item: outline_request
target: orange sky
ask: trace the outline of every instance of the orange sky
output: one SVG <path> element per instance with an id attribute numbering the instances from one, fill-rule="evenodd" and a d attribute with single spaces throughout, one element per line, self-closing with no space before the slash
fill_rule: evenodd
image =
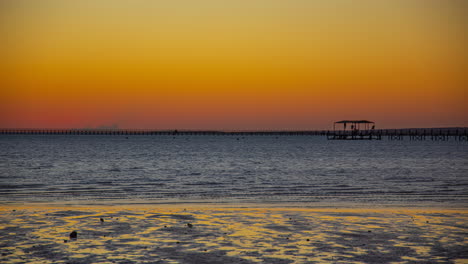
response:
<path id="1" fill-rule="evenodd" d="M 237 1 L 191 0 L 154 1 L 142 0 L 87 0 L 73 1 L 51 0 L 2 0 L 0 7 L 0 127 L 75 128 L 117 125 L 121 128 L 189 129 L 329 129 L 334 121 L 342 119 L 367 119 L 375 121 L 379 128 L 414 127 L 468 126 L 467 86 L 468 4 L 463 0 L 364 0 L 360 1 L 342 0 L 241 0 Z"/>

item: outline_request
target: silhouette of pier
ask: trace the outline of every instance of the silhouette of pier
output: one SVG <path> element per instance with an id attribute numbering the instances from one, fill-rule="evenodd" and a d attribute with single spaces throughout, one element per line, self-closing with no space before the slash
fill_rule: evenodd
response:
<path id="1" fill-rule="evenodd" d="M 127 136 L 132 135 L 161 135 L 184 136 L 194 135 L 197 136 L 207 135 L 220 136 L 250 136 L 248 135 L 257 136 L 277 136 L 281 135 L 294 136 L 307 135 L 320 136 L 324 136 L 330 131 L 324 130 L 302 131 L 227 131 L 205 130 L 155 130 L 133 129 L 0 129 L 0 134 L 12 134 L 35 135 L 123 135 Z"/>
<path id="2" fill-rule="evenodd" d="M 366 120 L 342 120 L 334 123 L 332 132 L 327 133 L 327 139 L 332 140 L 381 140 L 386 137 L 389 140 L 401 140 L 408 139 L 411 141 L 419 140 L 418 141 L 429 139 L 433 141 L 446 141 L 450 139 L 460 141 L 468 141 L 468 128 L 439 128 L 423 129 L 419 128 L 407 129 L 375 129 L 375 122 Z"/>
<path id="3" fill-rule="evenodd" d="M 286 131 L 226 131 L 204 130 L 156 130 L 134 129 L 22 129 L 0 128 L 0 135 L 99 135 L 132 136 L 146 135 L 147 136 L 250 136 L 323 136 L 330 140 L 380 140 L 384 139 L 391 140 L 403 140 L 420 141 L 424 140 L 443 141 L 451 140 L 462 141 L 468 141 L 468 127 L 459 128 L 399 129 L 372 129 L 372 122 L 368 123 L 363 123 L 356 129 L 353 125 L 352 129 L 340 130 L 320 130 Z"/>
<path id="4" fill-rule="evenodd" d="M 461 128 L 441 129 L 435 128 L 437 129 L 394 129 L 372 130 L 360 130 L 356 132 L 350 131 L 332 131 L 326 135 L 329 140 L 380 140 L 384 139 L 391 140 L 400 140 L 421 141 L 425 140 L 440 141 L 456 140 L 457 141 L 468 141 L 468 128 Z"/>
<path id="5" fill-rule="evenodd" d="M 328 134 L 326 139 L 333 140 L 382 140 L 382 133 L 376 132 L 375 127 L 375 122 L 370 121 L 366 120 L 345 120 L 339 121 L 334 123 L 333 128 L 333 132 Z M 337 126 L 341 126 L 342 128 L 337 130 Z"/>

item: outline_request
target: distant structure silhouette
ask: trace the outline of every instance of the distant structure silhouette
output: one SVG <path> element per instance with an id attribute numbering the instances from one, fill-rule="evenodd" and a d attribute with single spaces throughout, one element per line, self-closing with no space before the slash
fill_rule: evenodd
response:
<path id="1" fill-rule="evenodd" d="M 375 122 L 370 121 L 366 120 L 341 120 L 343 121 L 338 121 L 334 123 L 334 125 L 333 130 L 336 131 L 336 126 L 340 124 L 344 125 L 343 126 L 343 131 L 346 131 L 347 125 L 347 124 L 351 124 L 351 130 L 360 130 L 361 128 L 364 130 L 369 130 L 369 129 L 372 124 L 372 129 L 375 129 Z M 362 124 L 362 128 L 361 126 Z"/>
<path id="2" fill-rule="evenodd" d="M 175 139 L 180 136 L 202 136 L 206 135 L 217 136 L 234 136 L 238 137 L 251 136 L 325 136 L 330 140 L 381 140 L 383 136 L 390 140 L 403 140 L 408 137 L 411 140 L 424 140 L 429 139 L 433 141 L 442 141 L 453 140 L 463 142 L 468 141 L 468 127 L 425 128 L 385 129 L 375 129 L 375 123 L 367 120 L 343 120 L 334 123 L 333 130 L 277 130 L 269 131 L 263 130 L 249 131 L 245 130 L 233 131 L 201 130 L 164 130 L 142 129 L 51 129 L 19 128 L 0 128 L 0 135 L 84 135 L 98 136 L 107 135 L 123 136 L 126 140 L 131 136 L 141 135 L 142 136 L 169 136 Z"/>
<path id="3" fill-rule="evenodd" d="M 381 133 L 374 133 L 375 126 L 375 122 L 366 120 L 341 120 L 343 121 L 338 121 L 334 123 L 333 128 L 333 132 L 326 136 L 330 140 L 382 140 Z M 350 125 L 350 129 L 347 129 L 349 123 Z M 338 129 L 336 128 L 342 126 L 342 129 Z"/>

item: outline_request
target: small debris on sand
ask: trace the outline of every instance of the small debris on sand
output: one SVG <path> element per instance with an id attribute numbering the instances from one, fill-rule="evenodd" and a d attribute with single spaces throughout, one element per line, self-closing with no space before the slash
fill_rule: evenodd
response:
<path id="1" fill-rule="evenodd" d="M 103 224 L 104 220 L 103 218 L 102 218 L 100 218 L 100 222 L 102 222 Z"/>
<path id="2" fill-rule="evenodd" d="M 69 236 L 71 239 L 76 239 L 77 237 L 77 232 L 76 231 L 72 231 Z"/>
<path id="3" fill-rule="evenodd" d="M 187 225 L 190 229 L 191 228 L 194 226 L 190 223 L 187 223 Z"/>

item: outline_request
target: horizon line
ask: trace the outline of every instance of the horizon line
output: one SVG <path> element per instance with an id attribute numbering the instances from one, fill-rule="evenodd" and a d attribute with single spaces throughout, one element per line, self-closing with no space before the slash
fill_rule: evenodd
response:
<path id="1" fill-rule="evenodd" d="M 0 127 L 0 130 L 10 131 L 13 130 L 34 130 L 39 131 L 56 130 L 63 131 L 67 130 L 78 131 L 140 131 L 168 132 L 172 132 L 176 131 L 181 132 L 298 132 L 321 131 L 331 131 L 334 129 L 201 129 L 179 128 L 166 128 L 162 129 L 152 128 L 98 128 L 100 127 L 92 128 L 10 128 Z M 409 130 L 413 129 L 417 130 L 422 129 L 468 129 L 468 126 L 445 126 L 443 127 L 411 127 L 389 128 L 378 128 L 373 130 Z M 338 130 L 343 130 L 341 129 L 335 129 Z"/>

